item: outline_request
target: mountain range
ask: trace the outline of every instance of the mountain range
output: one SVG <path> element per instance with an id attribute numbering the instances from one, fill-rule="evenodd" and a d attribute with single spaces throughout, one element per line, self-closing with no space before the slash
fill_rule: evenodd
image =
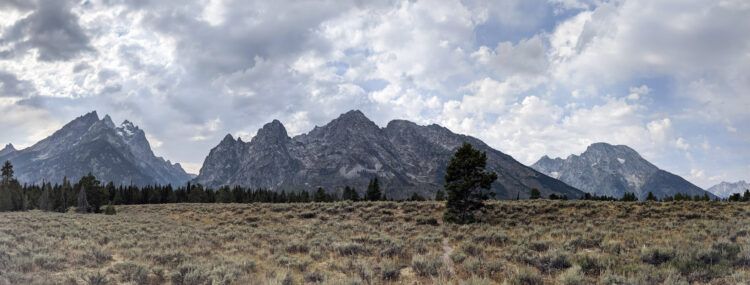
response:
<path id="1" fill-rule="evenodd" d="M 496 173 L 498 178 L 491 188 L 497 199 L 529 198 L 530 189 L 537 188 L 544 198 L 552 194 L 574 198 L 582 197 L 585 192 L 601 196 L 621 197 L 626 192 L 634 193 L 643 200 L 650 191 L 658 197 L 671 196 L 677 193 L 716 196 L 667 171 L 659 169 L 627 146 L 595 143 L 580 155 L 570 155 L 567 159 L 543 157 L 529 168 L 510 156 L 492 148 L 477 138 L 454 133 L 436 124 L 424 126 L 405 120 L 394 120 L 381 128 L 357 110 L 344 113 L 324 126 L 316 127 L 310 132 L 290 137 L 280 121 L 274 120 L 263 126 L 249 142 L 227 135 L 207 156 L 198 176 L 186 173 L 178 163 L 174 164 L 154 154 L 143 130 L 126 120 L 117 127 L 108 115 L 101 119 L 95 111 L 76 118 L 48 137 L 27 148 L 18 150 L 10 143 L 0 150 L 0 161 L 8 160 L 13 163 L 16 177 L 24 183 L 59 182 L 65 177 L 73 181 L 90 172 L 102 181 L 125 185 L 182 184 L 190 181 L 214 188 L 221 186 L 239 186 L 291 191 L 321 188 L 334 192 L 345 186 L 353 186 L 362 194 L 371 179 L 377 177 L 389 198 L 406 198 L 415 193 L 431 198 L 443 186 L 444 172 L 454 151 L 465 142 L 486 153 L 488 158 L 487 169 Z M 742 181 L 735 183 L 722 183 L 708 189 L 722 198 L 749 188 L 748 183 Z"/>
<path id="2" fill-rule="evenodd" d="M 545 198 L 550 194 L 564 195 L 571 198 L 580 198 L 583 192 L 520 163 L 510 156 L 490 147 L 478 139 L 454 133 L 438 125 L 423 126 L 404 120 L 390 121 L 385 128 L 381 128 L 359 111 L 350 111 L 321 127 L 316 127 L 308 133 L 290 137 L 281 122 L 275 120 L 263 126 L 248 143 L 227 135 L 208 155 L 195 182 L 212 187 L 230 185 L 281 190 L 309 190 L 321 187 L 330 191 L 349 185 L 363 193 L 370 179 L 377 177 L 389 198 L 405 198 L 414 193 L 431 198 L 443 185 L 444 171 L 454 151 L 466 141 L 488 155 L 487 169 L 496 172 L 499 178 L 491 187 L 497 199 L 527 198 L 532 188 L 538 189 Z"/>
<path id="3" fill-rule="evenodd" d="M 73 120 L 51 135 L 28 148 L 17 150 L 9 144 L 0 153 L 0 161 L 8 160 L 14 165 L 15 175 L 23 183 L 61 182 L 65 176 L 73 182 L 90 172 L 102 181 L 126 185 L 138 185 L 167 184 L 180 185 L 190 180 L 192 176 L 186 173 L 179 164 L 174 164 L 154 155 L 143 130 L 126 120 L 120 126 L 116 126 L 108 115 L 100 120 L 96 112 L 92 112 Z"/>
<path id="4" fill-rule="evenodd" d="M 718 184 L 707 189 L 710 192 L 718 196 L 723 198 L 727 198 L 734 193 L 738 193 L 743 194 L 746 190 L 750 190 L 750 184 L 743 180 L 734 183 L 726 182 L 722 182 Z"/>
<path id="5" fill-rule="evenodd" d="M 623 145 L 612 145 L 605 143 L 596 143 L 591 145 L 580 155 L 570 155 L 567 159 L 558 158 L 552 159 L 545 155 L 531 167 L 588 193 L 600 196 L 621 197 L 627 192 L 634 193 L 641 199 L 645 199 L 650 191 L 657 197 L 673 196 L 678 193 L 687 194 L 692 196 L 708 194 L 712 199 L 716 196 L 687 181 L 681 177 L 660 169 L 640 156 L 635 150 Z"/>

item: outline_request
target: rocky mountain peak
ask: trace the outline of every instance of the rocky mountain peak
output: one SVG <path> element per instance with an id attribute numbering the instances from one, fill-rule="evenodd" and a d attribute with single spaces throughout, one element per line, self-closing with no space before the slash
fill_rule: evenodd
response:
<path id="1" fill-rule="evenodd" d="M 407 120 L 392 120 L 387 124 L 386 129 L 405 129 L 415 127 L 419 126 L 417 124 Z"/>
<path id="2" fill-rule="evenodd" d="M 99 119 L 99 117 L 97 111 L 92 111 L 79 117 L 80 118 L 88 120 L 94 120 L 98 121 Z"/>
<path id="3" fill-rule="evenodd" d="M 91 112 L 86 114 L 82 116 L 80 116 L 63 126 L 62 130 L 77 129 L 84 130 L 84 131 L 94 124 L 100 120 L 96 111 Z"/>
<path id="4" fill-rule="evenodd" d="M 347 185 L 364 190 L 372 177 L 378 177 L 389 198 L 407 198 L 412 192 L 429 197 L 442 187 L 444 170 L 455 148 L 467 141 L 488 152 L 489 168 L 502 175 L 493 186 L 498 198 L 528 197 L 528 190 L 536 188 L 546 195 L 553 193 L 573 198 L 580 197 L 583 193 L 567 185 L 524 166 L 503 153 L 490 148 L 477 139 L 452 133 L 447 129 L 436 125 L 422 126 L 409 121 L 397 120 L 390 122 L 386 128 L 380 128 L 360 111 L 354 110 L 343 114 L 322 127 L 317 127 L 308 133 L 289 138 L 282 124 L 277 121 L 266 124 L 248 144 L 238 144 L 229 136 L 210 152 L 194 181 L 210 187 L 233 185 L 276 190 L 292 190 L 324 188 L 329 191 L 337 191 Z"/>
<path id="5" fill-rule="evenodd" d="M 111 128 L 115 128 L 115 124 L 114 123 L 109 115 L 105 115 L 105 116 L 102 120 L 102 121 L 107 127 Z"/>
<path id="6" fill-rule="evenodd" d="M 337 119 L 335 119 L 324 127 L 341 128 L 361 130 L 373 129 L 379 129 L 379 127 L 372 121 L 364 115 L 361 111 L 357 110 L 353 110 L 340 115 Z"/>
<path id="7" fill-rule="evenodd" d="M 724 181 L 718 184 L 707 189 L 709 192 L 713 193 L 719 197 L 726 198 L 730 196 L 735 193 L 743 194 L 745 191 L 750 189 L 750 183 L 747 183 L 744 179 L 733 183 Z"/>
<path id="8" fill-rule="evenodd" d="M 12 153 L 16 151 L 17 151 L 13 145 L 9 143 L 1 150 L 0 151 L 0 156 L 3 156 L 7 154 Z"/>
<path id="9" fill-rule="evenodd" d="M 261 142 L 274 143 L 285 142 L 290 139 L 285 128 L 282 123 L 278 120 L 274 120 L 266 124 L 259 130 L 256 135 L 252 140 L 252 142 Z"/>
<path id="10" fill-rule="evenodd" d="M 185 182 L 191 178 L 184 170 L 174 167 L 153 153 L 143 130 L 126 120 L 120 127 L 115 128 L 110 116 L 105 116 L 101 121 L 95 111 L 74 119 L 52 135 L 10 157 L 11 162 L 16 166 L 19 180 L 24 182 L 35 183 L 43 180 L 58 181 L 65 177 L 73 180 L 90 172 L 103 181 L 111 181 L 115 183 L 132 183 L 140 185 L 159 184 L 169 184 L 178 185 Z"/>
<path id="11" fill-rule="evenodd" d="M 118 132 L 122 135 L 126 137 L 129 137 L 138 134 L 143 133 L 143 132 L 139 127 L 135 125 L 131 122 L 127 120 L 124 120 L 118 129 Z"/>
<path id="12" fill-rule="evenodd" d="M 599 143 L 594 143 L 587 147 L 587 150 L 583 153 L 586 154 L 588 153 L 593 154 L 603 155 L 622 154 L 632 156 L 640 156 L 636 151 L 629 147 L 625 145 L 614 145 L 602 142 L 597 142 Z"/>
<path id="13" fill-rule="evenodd" d="M 592 194 L 620 197 L 626 192 L 634 193 L 644 199 L 650 191 L 659 197 L 669 196 L 679 193 L 694 195 L 703 195 L 705 191 L 678 176 L 660 169 L 649 162 L 629 146 L 621 145 L 613 145 L 606 143 L 595 143 L 587 147 L 586 151 L 579 155 L 571 155 L 564 159 L 551 159 L 547 156 L 543 157 L 532 166 L 536 170 L 561 180 L 570 185 Z"/>
<path id="14" fill-rule="evenodd" d="M 220 143 L 221 145 L 228 144 L 234 144 L 232 143 L 236 142 L 232 135 L 231 134 L 227 134 L 222 140 Z"/>

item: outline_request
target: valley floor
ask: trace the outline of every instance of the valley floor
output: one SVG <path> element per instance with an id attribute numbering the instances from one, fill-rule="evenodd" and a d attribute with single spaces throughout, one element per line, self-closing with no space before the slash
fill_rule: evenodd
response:
<path id="1" fill-rule="evenodd" d="M 647 203 L 576 201 L 502 201 L 489 203 L 486 223 L 464 226 L 441 224 L 443 205 L 435 202 L 383 202 L 288 204 L 190 204 L 118 206 L 116 216 L 26 212 L 0 213 L 0 284 L 427 284 L 745 284 L 750 281 L 750 203 L 701 202 Z"/>

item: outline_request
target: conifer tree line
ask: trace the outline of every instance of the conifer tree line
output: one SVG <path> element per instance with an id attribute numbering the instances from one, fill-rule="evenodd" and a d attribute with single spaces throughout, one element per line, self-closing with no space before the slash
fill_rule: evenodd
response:
<path id="1" fill-rule="evenodd" d="M 661 198 L 657 198 L 652 192 L 648 192 L 645 201 L 663 202 L 682 201 L 711 201 L 711 199 L 706 192 L 704 195 L 693 195 L 693 196 L 686 194 L 678 193 L 672 196 L 666 196 Z M 583 200 L 608 201 L 636 202 L 640 201 L 639 200 L 635 193 L 627 192 L 620 198 L 609 196 L 599 196 L 593 195 L 586 193 L 582 199 Z"/>
<path id="2" fill-rule="evenodd" d="M 21 185 L 14 177 L 13 166 L 7 161 L 2 168 L 2 181 L 0 185 L 0 211 L 20 211 L 36 209 L 47 211 L 66 212 L 73 207 L 80 213 L 103 213 L 107 205 L 161 204 L 176 203 L 293 203 L 351 201 L 384 201 L 388 199 L 381 188 L 377 178 L 373 178 L 362 196 L 354 187 L 345 186 L 340 194 L 320 188 L 313 191 L 274 191 L 266 189 L 255 189 L 237 186 L 233 187 L 221 187 L 215 190 L 206 188 L 199 184 L 188 183 L 184 186 L 174 188 L 172 185 L 134 186 L 115 185 L 111 182 L 104 184 L 91 174 L 86 175 L 76 182 L 72 182 L 65 178 L 61 184 L 43 183 L 39 185 Z M 414 192 L 409 200 L 426 200 Z"/>
<path id="3" fill-rule="evenodd" d="M 2 167 L 0 186 L 0 211 L 20 211 L 36 209 L 47 211 L 66 212 L 73 207 L 80 213 L 104 213 L 107 205 L 159 204 L 178 203 L 296 203 L 350 201 L 385 201 L 390 200 L 382 189 L 377 178 L 371 179 L 364 193 L 346 185 L 340 193 L 319 188 L 314 191 L 274 191 L 266 189 L 255 189 L 237 186 L 233 187 L 224 186 L 215 190 L 191 183 L 176 188 L 171 185 L 135 186 L 115 185 L 111 182 L 104 184 L 91 174 L 86 175 L 76 182 L 63 179 L 62 183 L 49 183 L 22 185 L 14 177 L 13 167 L 10 162 L 5 162 Z M 658 199 L 650 192 L 645 201 L 710 201 L 709 195 L 697 196 L 679 194 Z M 627 193 L 620 198 L 587 194 L 581 199 L 604 201 L 639 201 L 634 193 Z M 746 190 L 744 194 L 736 193 L 723 201 L 738 202 L 750 202 L 750 190 Z M 442 201 L 450 200 L 455 191 L 441 189 L 436 194 L 433 200 Z M 406 201 L 422 201 L 432 199 L 423 197 L 413 192 Z M 544 199 L 536 188 L 530 190 L 532 199 Z M 567 196 L 560 196 L 552 194 L 546 199 L 557 200 L 568 200 Z M 485 194 L 475 200 L 485 200 Z"/>

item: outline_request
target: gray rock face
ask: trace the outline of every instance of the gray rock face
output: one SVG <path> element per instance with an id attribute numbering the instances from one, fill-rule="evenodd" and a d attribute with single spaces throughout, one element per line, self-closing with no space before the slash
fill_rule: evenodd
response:
<path id="1" fill-rule="evenodd" d="M 90 172 L 102 181 L 128 185 L 132 183 L 136 185 L 165 184 L 181 185 L 192 178 L 179 166 L 154 155 L 143 131 L 127 121 L 117 128 L 108 115 L 100 121 L 96 112 L 91 112 L 72 121 L 50 136 L 30 147 L 22 150 L 0 153 L 0 160 L 9 160 L 13 163 L 16 176 L 20 181 L 28 183 L 38 183 L 43 181 L 54 182 L 62 181 L 64 176 L 73 181 Z"/>
<path id="2" fill-rule="evenodd" d="M 13 152 L 17 151 L 13 145 L 12 144 L 8 144 L 1 150 L 0 151 L 0 157 L 13 153 Z"/>
<path id="3" fill-rule="evenodd" d="M 552 177 L 559 179 L 572 186 L 592 194 L 603 196 L 622 197 L 625 192 L 635 193 L 639 198 L 644 199 L 651 192 L 658 197 L 670 196 L 680 193 L 692 195 L 702 195 L 708 193 L 711 198 L 715 196 L 698 187 L 678 176 L 660 169 L 641 157 L 635 150 L 623 145 L 616 146 L 604 143 L 595 143 L 588 147 L 586 151 L 579 156 L 572 155 L 565 159 L 558 158 L 552 159 L 545 155 L 531 167 Z"/>
<path id="4" fill-rule="evenodd" d="M 321 186 L 330 191 L 353 185 L 362 194 L 371 178 L 378 177 L 389 198 L 405 198 L 414 193 L 430 197 L 438 190 L 442 188 L 444 171 L 453 152 L 464 142 L 468 142 L 488 154 L 488 168 L 498 174 L 498 180 L 492 185 L 497 198 L 527 198 L 531 188 L 538 188 L 545 196 L 553 193 L 574 198 L 580 197 L 583 192 L 525 166 L 499 151 L 491 148 L 476 138 L 457 134 L 437 125 L 420 126 L 411 122 L 398 120 L 390 122 L 385 128 L 380 128 L 359 111 L 351 111 L 321 127 L 317 127 L 308 133 L 290 138 L 280 121 L 274 121 L 264 126 L 250 142 L 246 143 L 228 136 L 211 151 L 206 159 L 198 177 L 193 181 L 212 187 L 231 185 L 292 191 L 313 189 Z"/>
<path id="5" fill-rule="evenodd" d="M 707 191 L 708 191 L 722 198 L 727 198 L 733 194 L 736 193 L 744 194 L 745 191 L 750 189 L 750 184 L 743 180 L 734 183 L 726 182 L 722 182 L 714 186 L 710 187 Z"/>

